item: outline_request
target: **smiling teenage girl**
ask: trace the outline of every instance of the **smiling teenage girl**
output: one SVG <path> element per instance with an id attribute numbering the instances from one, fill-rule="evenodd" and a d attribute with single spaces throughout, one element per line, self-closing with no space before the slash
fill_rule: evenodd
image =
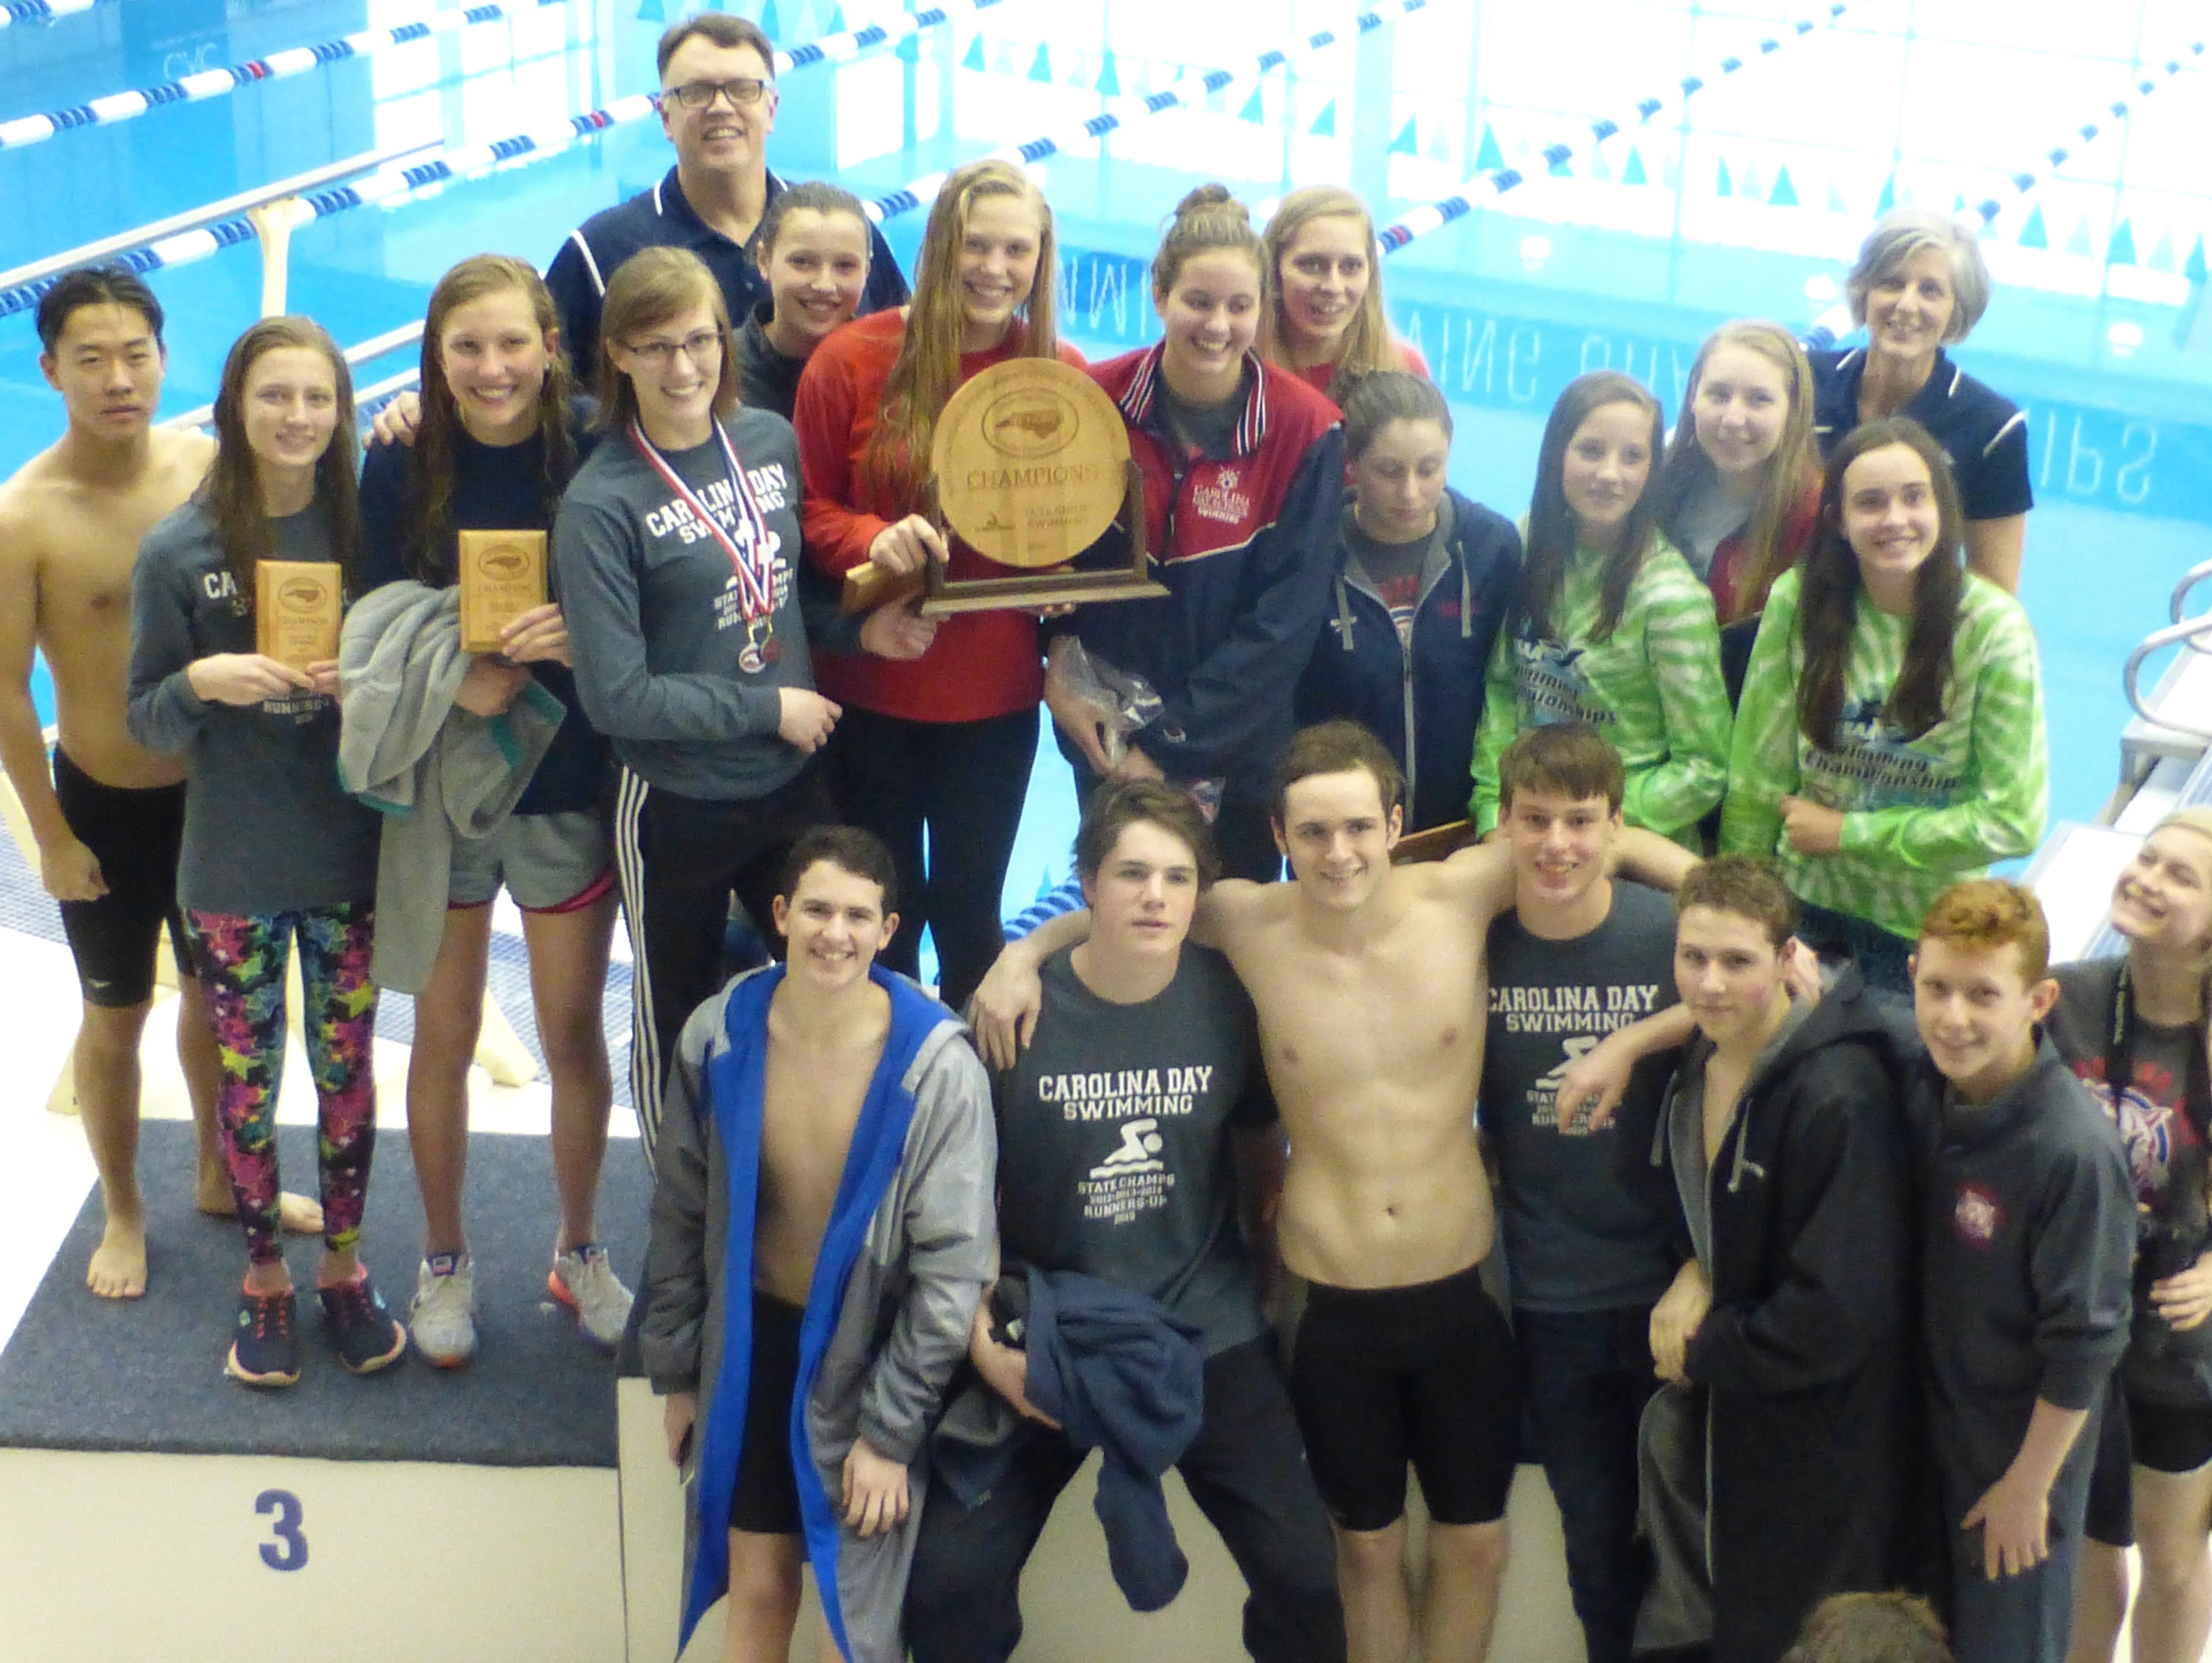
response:
<path id="1" fill-rule="evenodd" d="M 859 199 L 832 184 L 809 182 L 787 187 L 769 202 L 754 245 L 754 254 L 770 293 L 747 313 L 738 336 L 738 372 L 741 402 L 792 418 L 800 376 L 815 348 L 854 315 L 867 285 L 870 270 L 870 226 Z"/>
<path id="2" fill-rule="evenodd" d="M 2140 1216 L 2132 1340 L 2105 1401 L 2076 1586 L 2071 1660 L 2111 1659 L 2127 1608 L 2126 1547 L 2139 1547 L 2142 1569 L 2130 1627 L 2131 1655 L 2141 1663 L 2195 1663 L 2212 1624 L 2212 1246 L 2207 1224 L 2208 1150 L 2212 1150 L 2212 1071 L 2208 1071 L 2208 974 L 2212 973 L 2212 811 L 2186 808 L 2167 816 L 2147 838 L 2113 887 L 2111 922 L 2128 943 L 2125 957 L 2054 966 L 2059 994 L 2046 1026 L 2052 1044 L 2120 1128 Z"/>
<path id="3" fill-rule="evenodd" d="M 129 714 L 132 737 L 152 750 L 184 756 L 188 768 L 179 897 L 225 1065 L 218 1095 L 222 1140 L 250 1261 L 225 1368 L 234 1378 L 259 1387 L 294 1385 L 300 1374 L 293 1286 L 278 1239 L 276 1114 L 285 1055 L 286 973 L 296 936 L 307 1007 L 302 1022 L 318 1101 L 325 1247 L 316 1278 L 325 1326 L 345 1368 L 364 1374 L 398 1360 L 407 1343 L 356 1256 L 375 1132 L 372 1053 L 377 992 L 369 980 L 378 831 L 374 815 L 343 792 L 336 763 L 340 727 L 335 659 L 296 670 L 255 651 L 256 573 L 262 559 L 337 562 L 350 579 L 358 546 L 352 392 L 346 364 L 324 330 L 305 319 L 277 317 L 254 325 L 230 349 L 215 408 L 216 458 L 195 497 L 149 534 L 135 574 Z"/>
<path id="4" fill-rule="evenodd" d="M 1272 305 L 1261 318 L 1258 349 L 1264 360 L 1295 373 L 1316 391 L 1328 393 L 1338 373 L 1404 369 L 1428 378 L 1429 367 L 1418 349 L 1393 338 L 1385 319 L 1371 215 L 1359 196 L 1339 185 L 1305 186 L 1285 196 L 1262 235 L 1265 269 L 1275 285 Z"/>
<path id="5" fill-rule="evenodd" d="M 481 1024 L 495 899 L 503 886 L 520 908 L 536 1016 L 551 1089 L 552 1149 L 561 1206 L 551 1276 L 554 1296 L 580 1310 L 585 1332 L 601 1347 L 617 1343 L 630 1302 L 595 1240 L 595 1199 L 611 1106 L 611 1079 L 600 1012 L 617 897 L 602 802 L 610 773 L 606 742 L 590 727 L 576 693 L 565 620 L 556 602 L 514 620 L 502 651 L 473 658 L 454 704 L 481 717 L 504 712 L 532 680 L 565 707 L 560 728 L 509 816 L 488 838 L 456 840 L 436 959 L 419 988 L 408 1083 L 408 1127 L 425 1214 L 424 1254 L 409 1323 L 419 1350 L 440 1367 L 464 1363 L 475 1351 L 473 1269 L 461 1212 L 469 1122 L 467 1079 Z M 574 399 L 550 294 L 530 266 L 502 255 L 477 255 L 454 266 L 432 292 L 423 336 L 422 422 L 411 446 L 374 446 L 362 470 L 363 591 L 409 579 L 441 590 L 456 581 L 457 534 L 463 530 L 550 531 L 561 495 L 596 436 L 584 429 L 590 406 Z"/>
<path id="6" fill-rule="evenodd" d="M 949 545 L 920 510 L 933 425 L 954 391 L 975 373 L 1017 356 L 1081 360 L 1058 343 L 1054 325 L 1055 250 L 1050 208 L 1018 167 L 987 159 L 954 171 L 939 192 L 923 236 L 911 307 L 855 321 L 821 344 L 802 376 L 795 416 L 805 476 L 805 524 L 810 558 L 834 577 L 868 563 L 909 575 L 935 558 L 956 580 L 1008 574 L 955 538 Z M 906 926 L 886 949 L 884 963 L 908 975 L 918 972 L 918 940 L 926 924 L 936 940 L 943 995 L 957 1008 L 973 990 L 1000 948 L 1000 895 L 1037 742 L 1036 707 L 1043 684 L 1033 615 L 995 610 L 949 617 L 920 662 L 891 665 L 825 654 L 822 683 L 848 713 L 829 756 L 832 785 L 844 817 L 873 832 L 891 848 L 908 901 Z"/>
<path id="7" fill-rule="evenodd" d="M 1486 834 L 1498 821 L 1498 759 L 1521 729 L 1549 722 L 1581 719 L 1598 727 L 1620 752 L 1626 769 L 1624 820 L 1695 847 L 1699 819 L 1719 801 L 1726 775 L 1729 719 L 1711 597 L 1657 526 L 1654 495 L 1647 488 L 1661 442 L 1661 409 L 1641 383 L 1615 372 L 1580 376 L 1563 391 L 1546 427 L 1526 534 L 1527 554 L 1513 615 L 1491 663 L 1485 708 L 1474 755 L 1471 814 Z"/>
<path id="8" fill-rule="evenodd" d="M 1217 837 L 1227 875 L 1265 881 L 1278 875 L 1280 858 L 1268 822 L 1271 768 L 1293 733 L 1293 693 L 1326 615 L 1344 470 L 1336 409 L 1295 377 L 1261 361 L 1252 349 L 1266 294 L 1263 255 L 1245 209 L 1214 184 L 1184 197 L 1152 264 L 1152 297 L 1165 333 L 1162 343 L 1096 367 L 1092 376 L 1120 405 L 1146 488 L 1147 542 L 1169 596 L 1085 608 L 1072 626 L 1086 647 L 1117 668 L 1146 677 L 1164 701 L 1159 718 L 1135 732 L 1118 767 L 1109 766 L 1093 715 L 1054 685 L 1047 690 L 1084 799 L 1098 775 L 1164 777 L 1175 785 L 1218 787 Z"/>
<path id="9" fill-rule="evenodd" d="M 721 981 L 724 928 L 732 892 L 757 926 L 768 920 L 783 859 L 802 832 L 830 817 L 827 793 L 811 759 L 839 719 L 839 706 L 814 689 L 810 641 L 912 652 L 928 630 L 889 608 L 857 629 L 799 562 L 799 461 L 789 424 L 772 414 L 737 406 L 732 333 L 720 289 L 698 258 L 679 249 L 649 249 L 624 265 L 608 287 L 599 385 L 603 441 L 573 483 L 555 523 L 554 560 L 573 639 L 577 689 L 594 726 L 610 737 L 620 767 L 614 826 L 617 865 L 634 956 L 632 1097 L 650 1155 L 656 1138 L 664 1076 L 684 1020 Z"/>
<path id="10" fill-rule="evenodd" d="M 1786 881 L 1807 907 L 1801 934 L 1814 945 L 1855 955 L 1871 985 L 1904 993 L 1913 932 L 1935 897 L 1952 883 L 2033 848 L 2044 827 L 2047 764 L 2035 640 L 2020 606 L 1996 586 L 1961 568 L 1959 501 L 1940 446 L 1915 421 L 1892 417 L 1859 428 L 1836 447 L 1825 474 L 1819 540 L 1802 567 L 1778 578 L 1760 624 L 1736 724 L 1721 837 L 1725 849 L 1777 856 Z"/>

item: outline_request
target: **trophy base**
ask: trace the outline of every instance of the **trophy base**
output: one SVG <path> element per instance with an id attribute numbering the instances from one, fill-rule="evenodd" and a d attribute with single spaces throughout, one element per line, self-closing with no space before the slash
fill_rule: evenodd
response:
<path id="1" fill-rule="evenodd" d="M 1167 596 L 1170 592 L 1151 575 L 1152 563 L 1146 539 L 1146 493 L 1142 474 L 1135 461 L 1126 462 L 1124 506 L 1114 523 L 1127 534 L 1127 560 L 1114 567 L 1085 571 L 1060 567 L 1005 577 L 956 580 L 947 577 L 941 564 L 932 561 L 924 574 L 894 578 L 880 568 L 863 565 L 847 574 L 840 605 L 848 614 L 869 611 L 922 592 L 921 615 L 934 617 L 988 610 L 1037 610 L 1075 604 Z M 934 479 L 923 483 L 924 510 L 942 533 L 950 536 L 937 509 Z"/>

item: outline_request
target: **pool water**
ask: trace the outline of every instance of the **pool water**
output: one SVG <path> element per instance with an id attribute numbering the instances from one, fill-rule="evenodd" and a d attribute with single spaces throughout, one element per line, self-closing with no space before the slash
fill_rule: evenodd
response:
<path id="1" fill-rule="evenodd" d="M 1220 178 L 1261 213 L 1295 183 L 1346 182 L 1366 194 L 1385 225 L 1503 167 L 1521 176 L 1490 205 L 1410 242 L 1383 264 L 1393 324 L 1424 352 L 1455 412 L 1455 485 L 1512 517 L 1525 508 L 1543 415 L 1572 375 L 1606 366 L 1642 377 L 1672 410 L 1698 340 L 1727 317 L 1761 313 L 1802 329 L 1832 307 L 1858 237 L 1892 202 L 1993 211 L 1986 241 L 1998 293 L 1960 361 L 2030 410 L 2035 492 L 2022 591 L 2044 652 L 2055 821 L 2094 817 L 2116 780 L 2121 658 L 2164 617 L 2175 579 L 2212 554 L 2212 315 L 2205 306 L 2212 128 L 2201 7 L 2163 0 L 2085 9 L 2053 0 L 1892 0 L 1813 6 L 1589 0 L 1571 8 L 1436 0 L 1362 31 L 1357 8 L 1291 0 L 997 0 L 849 64 L 787 72 L 770 155 L 787 176 L 832 175 L 871 199 L 1001 145 L 1042 137 L 1212 68 L 1238 72 L 1227 88 L 1054 153 L 1038 169 L 1058 215 L 1065 332 L 1092 356 L 1127 349 L 1156 335 L 1144 273 L 1164 216 L 1193 184 Z M 0 266 L 15 266 L 336 160 L 409 143 L 483 143 L 607 106 L 653 85 L 652 45 L 677 0 L 570 0 L 0 152 Z M 657 180 L 673 157 L 649 117 L 477 177 L 307 225 L 292 238 L 289 302 L 352 343 L 420 316 L 432 282 L 456 258 L 489 247 L 545 263 L 574 223 Z M 422 0 L 104 0 L 88 13 L 0 28 L 0 122 L 454 9 Z M 257 310 L 260 262 L 251 245 L 153 276 L 168 314 L 170 411 L 210 399 L 224 350 Z M 10 470 L 54 435 L 57 407 L 38 374 L 30 318 L 0 317 L 0 470 Z M 1007 889 L 1013 907 L 1065 871 L 1073 800 L 1048 743 Z M 904 15 L 877 0 L 747 0 L 781 47 Z M 904 212 L 884 228 L 909 267 L 922 216 Z M 398 357 L 362 366 L 363 383 L 406 367 Z"/>

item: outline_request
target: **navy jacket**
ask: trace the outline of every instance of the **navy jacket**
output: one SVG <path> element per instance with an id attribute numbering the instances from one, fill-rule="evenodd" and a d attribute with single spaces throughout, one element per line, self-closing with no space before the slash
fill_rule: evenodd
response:
<path id="1" fill-rule="evenodd" d="M 1230 800 L 1266 802 L 1271 769 L 1292 734 L 1294 689 L 1327 614 L 1345 466 L 1337 408 L 1293 375 L 1247 357 L 1255 372 L 1229 454 L 1188 458 L 1165 431 L 1158 347 L 1155 345 L 1090 367 L 1088 373 L 1120 404 L 1146 488 L 1147 543 L 1164 596 L 1083 607 L 1067 626 L 1090 652 L 1148 681 L 1164 702 L 1162 716 L 1130 737 L 1175 783 L 1222 779 Z"/>
<path id="2" fill-rule="evenodd" d="M 741 328 L 755 304 L 769 298 L 769 287 L 755 260 L 752 242 L 742 246 L 708 225 L 686 200 L 674 167 L 652 189 L 592 216 L 566 238 L 544 275 L 562 322 L 562 340 L 580 379 L 588 385 L 596 375 L 600 316 L 607 283 L 623 263 L 648 246 L 678 246 L 697 253 L 721 286 L 732 324 Z M 870 271 L 859 310 L 864 313 L 902 306 L 909 297 L 907 282 L 879 229 L 871 228 Z M 772 170 L 767 178 L 767 201 L 771 202 L 787 185 Z"/>
<path id="3" fill-rule="evenodd" d="M 1301 725 L 1341 718 L 1359 720 L 1387 744 L 1407 774 L 1410 832 L 1465 819 L 1474 734 L 1483 714 L 1486 672 L 1502 620 L 1510 604 L 1522 549 L 1512 524 L 1452 489 L 1447 492 L 1450 523 L 1442 557 L 1424 570 L 1410 652 L 1403 646 L 1387 606 L 1351 557 L 1341 535 L 1338 539 L 1331 613 L 1297 691 L 1297 719 Z"/>

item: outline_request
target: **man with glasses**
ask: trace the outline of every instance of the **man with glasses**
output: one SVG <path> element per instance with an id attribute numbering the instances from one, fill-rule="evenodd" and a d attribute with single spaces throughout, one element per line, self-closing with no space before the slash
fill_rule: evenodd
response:
<path id="1" fill-rule="evenodd" d="M 767 167 L 765 149 L 778 106 L 770 42 L 757 24 L 738 15 L 709 12 L 680 21 L 662 34 L 657 51 L 663 130 L 678 151 L 677 163 L 653 189 L 595 215 L 566 239 L 546 275 L 561 315 L 563 341 L 578 373 L 587 383 L 596 371 L 601 308 L 607 280 L 623 262 L 645 247 L 668 246 L 690 249 L 705 263 L 723 290 L 731 318 L 743 320 L 769 293 L 750 246 L 769 204 L 786 185 Z M 872 228 L 869 274 L 860 309 L 864 313 L 900 306 L 908 299 L 908 285 L 879 230 Z"/>

